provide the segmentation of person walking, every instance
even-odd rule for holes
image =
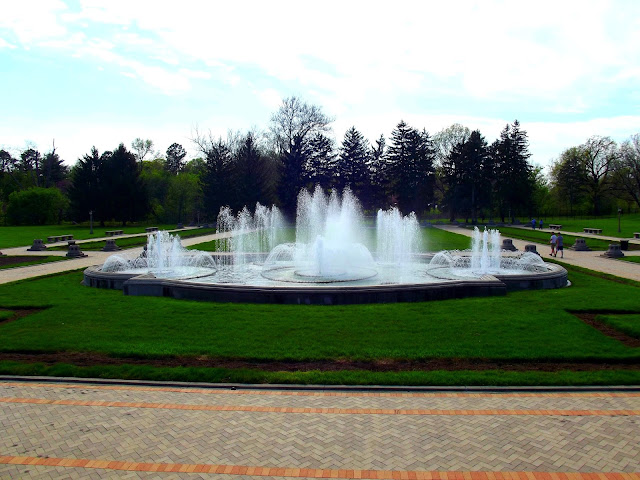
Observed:
[[[531,225],[533,230],[535,230],[536,224],[536,220],[534,217],[531,221]]]
[[[557,238],[555,233],[552,233],[551,237],[550,238],[551,251],[550,256],[555,256],[556,252],[556,246]]]
[[[557,246],[556,249],[556,255],[554,256],[557,256],[557,252],[560,252],[561,254],[561,258],[563,258],[563,237],[560,231],[557,236],[556,241]]]
[[[543,226],[543,221],[541,218],[539,221],[539,230],[542,230]]]

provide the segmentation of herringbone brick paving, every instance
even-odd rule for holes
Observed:
[[[27,457],[27,463],[43,457],[134,462],[128,467],[148,469],[157,464],[171,464],[193,469],[198,465],[221,465],[278,468],[279,475],[305,476],[295,469],[311,469],[332,476],[345,478],[363,471],[428,472],[640,472],[640,415],[597,415],[597,410],[640,410],[640,397],[636,395],[607,396],[593,395],[519,396],[515,395],[395,396],[274,395],[242,392],[232,394],[198,390],[168,391],[151,388],[69,388],[0,382],[0,397],[73,401],[128,402],[208,406],[241,405],[322,408],[488,410],[596,410],[596,414],[577,416],[553,415],[388,415],[185,410],[177,409],[19,403],[0,403],[0,455],[8,458]],[[0,463],[0,478],[21,478],[22,474],[44,478],[196,478],[196,474],[158,473],[148,477],[142,472],[55,466],[7,465]],[[236,478],[243,475],[207,474],[211,476]],[[548,480],[562,480],[549,475]],[[265,469],[260,476],[272,473]]]

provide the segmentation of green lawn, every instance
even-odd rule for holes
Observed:
[[[112,237],[120,248],[132,248],[146,245],[147,241],[146,235],[142,235],[137,237],[127,237],[123,238],[119,236]],[[183,239],[212,234],[217,232],[214,228],[208,229],[198,229],[179,231],[172,233],[178,235]],[[80,244],[81,250],[92,251],[97,251],[102,250],[106,243],[105,240],[100,240],[93,242],[88,242]],[[57,246],[48,247],[49,250],[67,250],[68,246],[65,244]]]
[[[100,227],[94,224],[94,232],[91,236],[88,224],[73,225],[71,224],[63,224],[61,225],[29,226],[0,226],[0,249],[31,245],[34,239],[38,238],[42,239],[45,243],[48,236],[68,234],[74,235],[74,239],[81,240],[104,237],[107,230],[121,229],[126,234],[144,233],[147,226],[156,226],[160,229],[175,229],[175,224],[166,225],[154,224],[135,224],[124,227],[116,224]]]
[[[569,311],[592,310],[616,312],[615,317],[630,318],[627,314],[640,315],[640,284],[632,281],[621,283],[585,270],[570,268],[571,288],[557,290],[513,292],[504,297],[476,298],[420,303],[333,306],[301,306],[218,304],[153,297],[128,297],[117,291],[92,289],[81,285],[82,273],[76,272],[0,285],[0,308],[43,307],[47,309],[14,322],[0,324],[0,352],[96,352],[116,357],[157,358],[184,356],[266,361],[419,360],[442,358],[515,362],[622,362],[639,366],[640,349],[625,346],[580,321]],[[454,371],[418,372],[273,372],[186,367],[158,369],[147,366],[94,367],[84,368],[69,366],[47,367],[1,362],[0,373],[69,374],[84,376],[111,376],[131,378],[158,378],[208,381],[334,383],[431,384],[565,384],[640,383],[640,370],[547,373],[543,372]]]
[[[619,260],[621,260],[634,263],[640,263],[640,256],[627,256],[619,258]]]
[[[634,232],[640,232],[640,213],[633,213],[627,214],[622,214],[620,222],[621,232],[618,232],[618,215],[595,217],[583,217],[579,218],[567,217],[547,217],[543,218],[544,224],[544,228],[547,228],[549,224],[558,224],[562,225],[562,230],[579,233],[583,232],[583,228],[600,228],[603,230],[602,235],[624,238],[632,238]],[[523,223],[527,224],[527,219],[522,219]]]

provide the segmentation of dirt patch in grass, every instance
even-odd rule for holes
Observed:
[[[5,310],[10,310],[15,313],[11,316],[4,319],[0,318],[0,324],[5,324],[14,321],[18,320],[25,317],[39,312],[43,310],[42,308],[12,308]]]
[[[619,341],[627,346],[636,348],[640,346],[640,339],[631,336],[619,330],[596,319],[597,315],[608,314],[620,314],[620,312],[570,312],[582,321],[592,327],[598,330],[605,335]]]
[[[39,258],[35,256],[0,256],[0,266],[4,266],[17,264],[32,261],[35,259]]]
[[[600,363],[588,362],[522,362],[496,361],[477,359],[435,359],[419,361],[401,360],[394,359],[370,361],[334,360],[318,361],[257,361],[200,357],[172,357],[151,359],[116,357],[94,353],[68,352],[58,352],[56,353],[0,353],[0,360],[51,365],[58,363],[65,363],[83,367],[101,365],[144,365],[158,367],[200,367],[234,369],[248,369],[278,372],[362,370],[376,372],[427,371],[457,371],[468,370],[475,371],[494,370],[526,372],[591,371],[616,370],[639,370],[640,366],[636,363],[622,362]]]

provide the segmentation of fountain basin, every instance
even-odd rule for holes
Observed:
[[[255,263],[245,266],[243,277],[230,269],[227,273],[223,267],[210,276],[203,276],[196,278],[158,278],[151,273],[143,272],[139,274],[104,272],[97,266],[87,268],[84,273],[84,284],[92,287],[120,289],[127,295],[147,295],[206,301],[284,304],[317,304],[324,305],[428,301],[480,296],[499,296],[513,290],[559,288],[567,286],[567,270],[556,264],[545,264],[527,272],[476,276],[463,276],[448,267],[431,267],[426,263],[416,263],[411,274],[403,278],[394,278],[393,273],[396,269],[394,265],[378,265],[377,275],[353,281],[275,281],[262,274],[262,264]]]

